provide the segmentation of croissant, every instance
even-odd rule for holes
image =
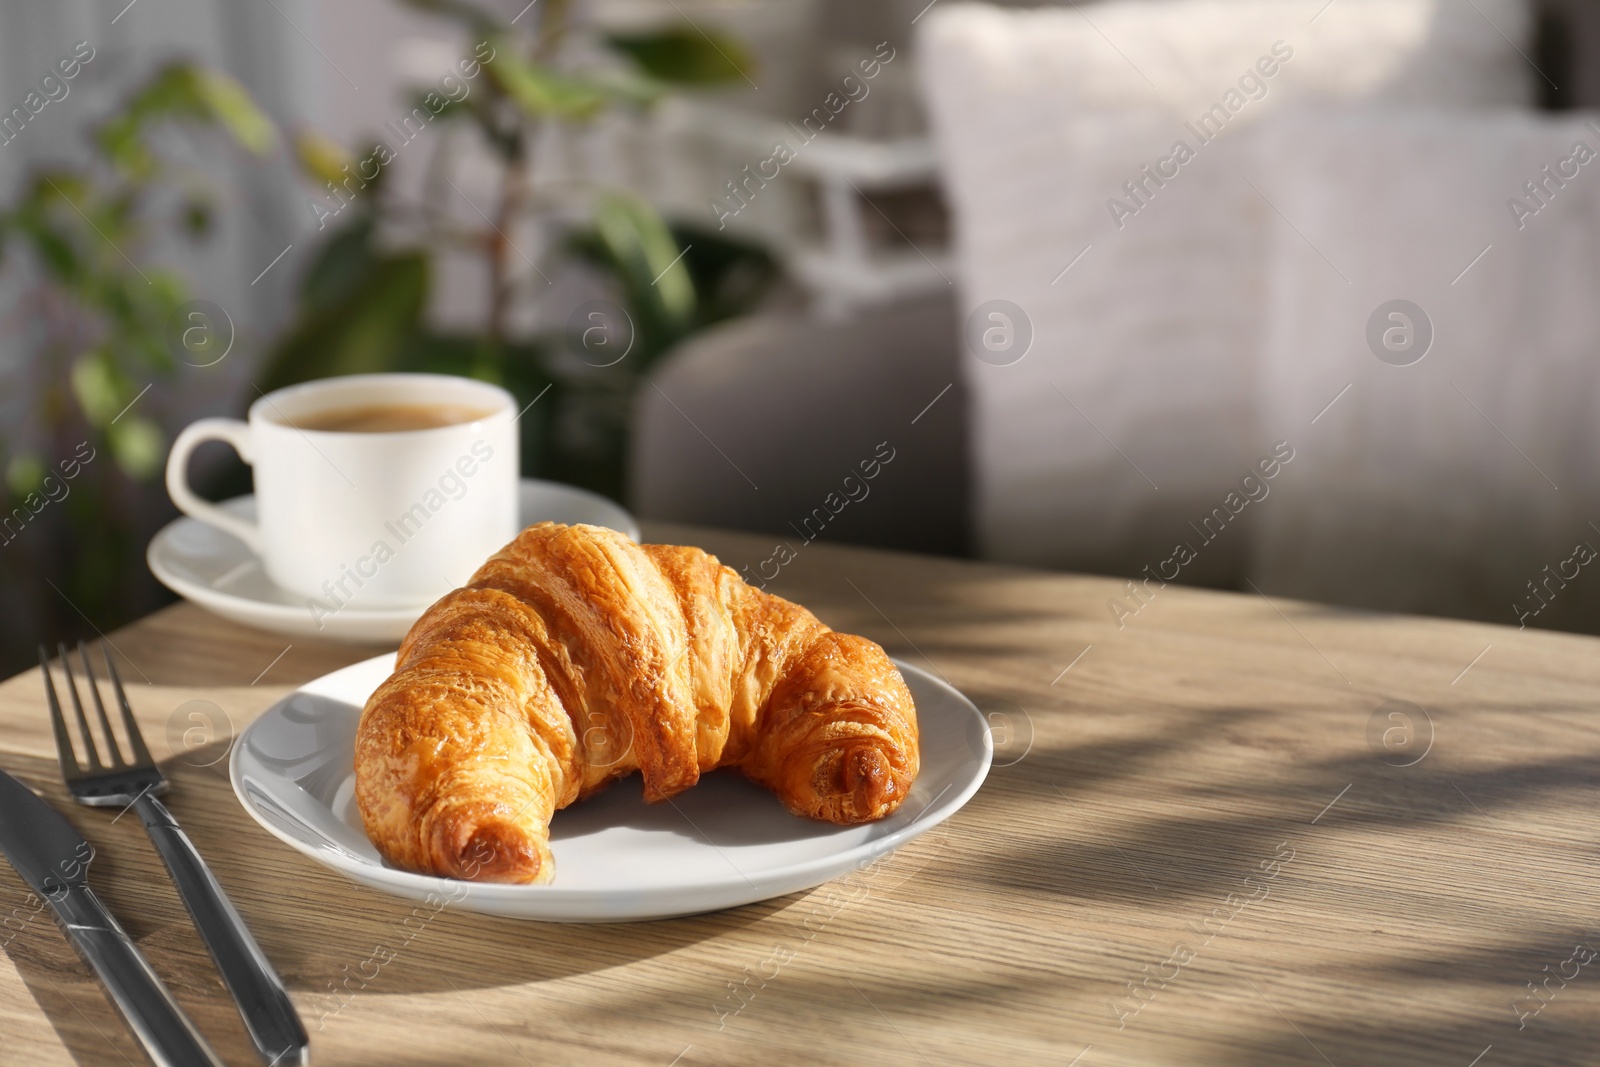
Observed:
[[[646,801],[671,798],[715,768],[730,767],[769,790],[794,814],[841,824],[875,821],[899,808],[919,770],[918,728],[913,700],[897,669],[877,643],[833,631],[797,604],[752,588],[714,557],[694,547],[640,545],[606,528],[545,522],[528,528],[480,568],[465,587],[449,593],[427,610],[402,641],[394,671],[362,709],[355,747],[356,802],[368,835],[387,861],[406,870],[481,881],[541,884],[554,877],[548,826],[554,813],[637,769]]]

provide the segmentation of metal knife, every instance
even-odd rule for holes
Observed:
[[[224,1067],[189,1018],[185,1015],[135,945],[86,882],[93,850],[65,817],[14,778],[0,770],[0,850],[33,890],[50,904],[60,925],[84,961],[95,971],[109,997],[155,1064],[161,1067]]]

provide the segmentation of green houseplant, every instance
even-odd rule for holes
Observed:
[[[203,141],[219,138],[254,157],[269,154],[278,140],[273,125],[235,81],[219,72],[174,62],[137,85],[114,112],[89,129],[90,151],[81,164],[41,166],[24,175],[12,200],[0,208],[0,275],[20,289],[12,315],[26,322],[29,357],[10,384],[30,398],[28,419],[0,440],[4,461],[5,514],[0,515],[0,568],[13,608],[21,611],[34,632],[0,649],[4,668],[16,669],[32,654],[26,639],[108,628],[159,602],[142,564],[143,532],[133,518],[137,498],[165,459],[165,436],[151,412],[179,368],[178,353],[200,358],[213,338],[195,338],[199,349],[174,348],[173,330],[180,325],[191,287],[179,272],[153,263],[148,253],[155,236],[170,229],[202,241],[212,229],[210,198],[204,178],[169,162],[155,146],[163,129],[186,127]]]
[[[776,273],[775,261],[761,249],[700,229],[666,223],[646,202],[623,190],[591,188],[545,195],[529,177],[538,132],[551,126],[584,127],[612,108],[646,108],[672,86],[714,86],[744,77],[751,62],[738,42],[684,25],[645,33],[597,34],[572,24],[567,0],[543,0],[524,31],[457,0],[407,0],[408,6],[459,22],[476,45],[443,83],[418,93],[412,114],[352,152],[311,133],[297,138],[298,158],[322,194],[316,217],[338,217],[302,279],[300,316],[266,358],[262,389],[337,374],[406,369],[465,374],[504,384],[530,409],[524,419],[523,470],[622,498],[629,418],[634,391],[653,362],[682,338],[752,307]],[[471,205],[480,224],[464,227],[438,204],[463,195],[451,176],[455,157],[444,138],[436,139],[420,204],[391,193],[387,170],[414,124],[464,129],[490,150],[498,174],[492,203]],[[441,254],[452,251],[478,257],[489,291],[477,329],[446,331],[431,326],[425,313]],[[512,327],[513,313],[539,301],[555,274],[584,269],[604,280],[609,308],[520,336]],[[555,220],[562,235],[548,254],[533,260],[508,236],[529,213]]]

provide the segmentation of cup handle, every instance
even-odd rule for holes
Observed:
[[[206,418],[189,425],[176,438],[169,453],[165,474],[166,486],[171,498],[180,511],[193,518],[223,531],[239,539],[259,558],[263,553],[260,532],[256,525],[228,513],[194,493],[187,483],[187,469],[190,455],[199,444],[209,440],[221,440],[231,445],[246,464],[253,464],[248,423],[222,418]]]

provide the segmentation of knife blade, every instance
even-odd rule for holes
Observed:
[[[92,847],[62,814],[12,776],[0,770],[0,850],[26,883],[50,905],[59,924],[84,961],[95,971],[108,996],[158,1067],[222,1067],[221,1063],[116,920],[87,884],[88,869],[93,858]]]

